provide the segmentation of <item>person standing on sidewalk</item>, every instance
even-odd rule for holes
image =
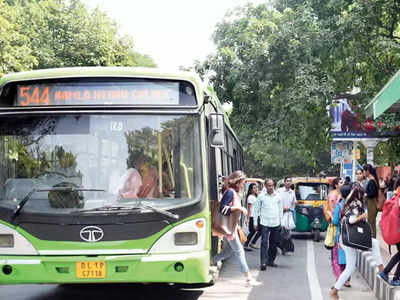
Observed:
[[[256,221],[260,216],[260,223],[258,224],[256,229],[261,230],[261,235],[262,239],[261,243],[260,260],[261,265],[260,268],[262,271],[266,271],[267,266],[278,267],[274,262],[277,252],[277,247],[280,237],[280,227],[283,216],[283,209],[281,197],[278,192],[274,190],[274,181],[271,179],[266,179],[265,184],[266,190],[257,197],[257,200],[254,206],[254,212],[253,216]]]
[[[373,238],[376,238],[376,219],[378,211],[377,208],[377,201],[378,195],[379,183],[376,171],[374,167],[370,164],[366,164],[363,168],[364,172],[364,175],[368,180],[365,191],[366,203],[368,212],[368,216],[367,220],[370,225],[372,230],[372,234]]]
[[[356,182],[358,182],[365,190],[366,188],[366,184],[367,186],[368,181],[364,176],[363,170],[361,169],[357,169],[356,172]]]
[[[337,177],[333,179],[332,184],[332,188],[328,195],[328,209],[327,211],[330,221],[333,217],[334,209],[339,200],[340,200],[341,196],[340,190],[344,183],[344,179]]]
[[[247,252],[253,250],[250,248],[259,249],[256,245],[257,240],[258,240],[261,235],[260,231],[256,231],[254,224],[253,211],[253,207],[255,202],[256,202],[258,194],[258,188],[256,183],[251,183],[249,186],[247,195],[246,200],[247,200],[248,212],[247,224],[248,224],[249,233],[247,237],[247,241],[244,244],[244,248]],[[254,235],[254,239],[252,239],[253,237]],[[248,247],[250,246],[251,248]]]
[[[247,177],[244,172],[237,170],[232,173],[227,179],[227,186],[224,192],[220,207],[220,213],[226,216],[230,216],[232,214],[238,214],[242,213],[247,216],[247,209],[241,206],[241,200],[238,192],[244,188],[245,180]],[[213,257],[212,260],[213,265],[216,265],[216,263],[229,257],[233,254],[239,263],[240,271],[244,274],[246,281],[246,286],[257,285],[260,283],[253,280],[250,274],[245,255],[244,249],[237,232],[237,222],[232,230],[232,234],[224,236],[223,248],[221,252]],[[234,218],[238,220],[240,218]]]

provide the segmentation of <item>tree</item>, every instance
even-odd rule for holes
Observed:
[[[0,0],[0,9],[8,14],[4,18],[0,16],[0,30],[5,33],[2,37],[7,48],[1,47],[0,53],[4,53],[2,57],[8,57],[8,61],[0,60],[2,67],[2,73],[13,71],[59,67],[82,66],[143,66],[154,67],[156,63],[148,56],[135,52],[132,37],[119,35],[117,24],[98,8],[90,12],[80,0],[38,0],[34,1],[22,0],[8,1]]]
[[[218,25],[214,38],[218,50],[216,55],[208,59],[199,69],[211,70],[216,73],[211,79],[220,99],[232,101],[234,109],[231,116],[233,125],[242,139],[249,133],[252,137],[252,142],[244,149],[263,169],[253,171],[266,173],[274,169],[276,173],[290,172],[301,173],[316,173],[320,163],[317,158],[321,151],[326,151],[329,133],[329,119],[326,112],[326,106],[333,90],[333,84],[328,74],[322,71],[320,56],[329,41],[329,32],[322,28],[310,7],[305,6],[296,10],[288,9],[283,12],[268,10],[265,5],[256,6],[249,5],[234,12]],[[268,149],[273,150],[273,157],[268,159]],[[275,166],[277,162],[281,163],[281,167]],[[282,157],[277,159],[279,153]],[[257,144],[264,145],[260,148]]]
[[[220,99],[233,102],[232,125],[246,142],[247,161],[254,162],[255,172],[266,173],[273,169],[278,173],[293,172],[288,166],[293,159],[298,160],[297,169],[304,174],[311,174],[331,168],[329,156],[331,139],[330,132],[331,121],[326,111],[327,106],[336,98],[347,97],[361,111],[399,66],[399,4],[386,0],[371,1],[357,0],[322,1],[318,0],[275,0],[272,9],[264,5],[255,6],[249,5],[234,10],[218,25],[214,34],[214,40],[217,46],[217,53],[195,67],[204,76],[211,74],[210,79]],[[275,167],[277,160],[282,165],[281,171]],[[247,143],[249,133],[253,138]]]
[[[31,69],[37,63],[37,59],[33,56],[28,44],[29,40],[29,37],[21,33],[21,26],[18,22],[18,10],[13,10],[9,4],[4,0],[0,0],[0,10],[3,14],[0,14],[0,75],[5,73],[21,71]]]

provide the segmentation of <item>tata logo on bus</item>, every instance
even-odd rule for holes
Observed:
[[[80,232],[80,235],[81,239],[87,242],[97,242],[101,240],[104,236],[104,233],[102,229],[96,226],[87,226],[83,228],[82,228]]]

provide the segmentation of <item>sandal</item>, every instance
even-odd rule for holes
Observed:
[[[246,282],[245,286],[248,287],[254,286],[258,286],[262,284],[261,282],[257,281],[252,278],[246,278]]]
[[[345,282],[347,283],[344,283],[344,286],[348,288],[351,288],[351,284],[349,282]]]

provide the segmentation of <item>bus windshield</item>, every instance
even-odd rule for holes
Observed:
[[[297,200],[325,200],[327,199],[328,189],[328,184],[313,182],[304,182],[296,184],[296,196]]]
[[[186,205],[199,199],[201,192],[199,118],[192,115],[139,115],[63,114],[63,115],[3,116],[0,121],[0,206],[14,210],[20,202],[30,194],[23,209],[25,213],[67,214],[78,211],[97,211],[96,208],[111,206],[128,206],[140,201],[142,205],[149,205],[167,209]]]

